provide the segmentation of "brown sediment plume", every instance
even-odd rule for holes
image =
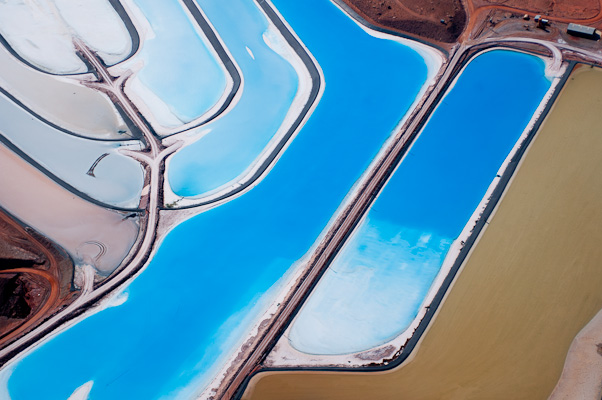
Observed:
[[[511,184],[422,341],[408,362],[397,368],[382,373],[290,372],[272,372],[260,374],[253,378],[243,398],[248,399],[474,399],[543,399],[550,395],[562,371],[566,353],[573,339],[602,306],[602,274],[599,269],[602,216],[599,200],[602,196],[602,180],[598,179],[602,166],[602,135],[598,132],[602,120],[598,109],[602,99],[602,71],[585,67],[574,72],[529,149]]]
[[[57,246],[30,229],[26,229],[4,212],[0,212],[0,348],[32,329],[46,318],[72,302],[77,296],[79,292],[72,287],[73,265],[70,258]]]

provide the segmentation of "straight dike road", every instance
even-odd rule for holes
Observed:
[[[404,125],[395,135],[385,149],[381,150],[370,170],[362,177],[357,189],[332,225],[306,265],[305,270],[297,285],[281,305],[278,313],[271,318],[271,323],[263,329],[250,355],[229,382],[225,382],[217,393],[217,397],[227,399],[241,397],[251,376],[261,368],[261,364],[288,326],[333,259],[378,195],[402,158],[455,77],[458,70],[462,68],[469,55],[465,46],[459,45],[451,54],[449,61],[445,64],[435,79],[435,83],[429,88]]]

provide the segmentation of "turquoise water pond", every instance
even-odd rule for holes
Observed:
[[[296,71],[288,61],[270,48],[267,42],[275,41],[277,46],[278,35],[265,16],[253,1],[243,0],[230,0],[228,8],[220,0],[200,0],[199,3],[213,25],[217,30],[240,68],[244,82],[241,96],[235,106],[220,118],[196,129],[207,133],[198,140],[175,154],[170,161],[168,171],[168,180],[173,191],[180,196],[198,196],[221,188],[230,184],[246,171],[260,155],[283,123],[297,92],[299,81]]]
[[[128,299],[124,304],[104,310],[84,320],[41,346],[15,365],[7,385],[12,399],[66,399],[76,388],[93,379],[90,399],[124,399],[189,398],[211,378],[214,368],[221,366],[232,345],[239,342],[264,305],[262,298],[310,248],[350,189],[369,164],[413,102],[427,76],[427,68],[422,58],[413,50],[396,42],[370,37],[328,0],[274,0],[274,4],[318,61],[325,75],[325,92],[314,113],[266,178],[245,195],[182,223],[167,236],[149,266],[128,288]],[[237,29],[234,19],[227,29]]]
[[[509,153],[525,129],[552,83],[545,76],[545,64],[540,58],[516,52],[497,50],[482,54],[470,62],[449,93],[443,100],[365,218],[323,277],[291,328],[290,341],[297,350],[312,354],[341,354],[362,351],[387,342],[405,330],[417,315],[451,245],[465,227]],[[516,87],[530,89],[517,92]]]
[[[201,116],[217,103],[226,89],[226,72],[221,66],[217,58],[210,50],[210,44],[186,12],[186,7],[179,1],[135,0],[135,4],[139,7],[151,26],[153,36],[142,43],[142,48],[136,57],[144,60],[144,65],[138,74],[139,80],[168,106],[170,110],[182,123],[189,122]]]

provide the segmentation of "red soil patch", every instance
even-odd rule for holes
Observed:
[[[28,331],[48,316],[53,314],[65,305],[74,300],[78,292],[72,290],[73,265],[69,257],[59,248],[45,238],[28,228],[24,228],[5,214],[0,212],[0,348]]]
[[[577,23],[577,20],[588,19],[596,17],[600,12],[600,0],[573,0],[569,1],[551,0],[471,0],[475,9],[490,6],[502,6],[524,11],[533,14],[541,14],[550,17],[574,19]]]
[[[440,44],[454,43],[463,31],[466,23],[466,14],[460,0],[344,0],[351,8],[370,23]]]
[[[569,1],[551,0],[464,0],[463,4],[461,0],[338,0],[344,2],[365,20],[375,25],[402,33],[415,38],[424,40],[448,49],[454,44],[470,36],[470,32],[478,27],[489,12],[511,12],[518,15],[523,14],[535,15],[539,14],[554,21],[566,23],[571,22],[587,24],[594,24],[602,19],[602,0],[573,0]]]

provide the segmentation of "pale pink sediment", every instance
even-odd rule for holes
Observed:
[[[116,268],[127,254],[134,243],[138,234],[138,217],[124,218],[126,213],[110,210],[82,199],[55,182],[3,145],[0,145],[0,168],[3,172],[0,176],[0,206],[26,224],[52,239],[68,251],[77,264],[90,264],[106,275]]]

